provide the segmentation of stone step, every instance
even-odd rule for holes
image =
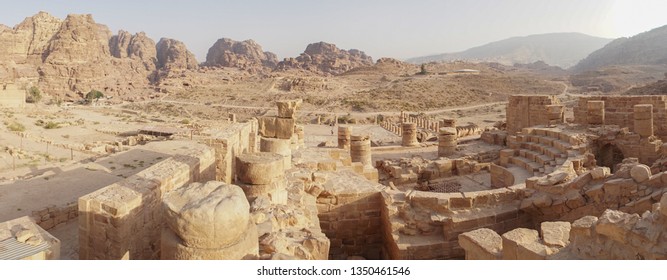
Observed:
[[[530,172],[534,172],[539,170],[542,166],[536,162],[530,160],[530,159],[520,156],[516,156],[511,158],[510,163],[514,164],[523,168]]]
[[[521,146],[524,148],[528,149],[532,151],[538,152],[544,155],[546,155],[552,158],[552,159],[561,158],[567,157],[567,155],[563,153],[559,150],[553,147],[547,145],[536,143],[528,142]]]
[[[550,163],[554,159],[546,155],[544,155],[540,153],[528,150],[520,149],[519,151],[519,155],[526,158],[530,159],[532,161],[536,162],[541,165],[546,165]]]

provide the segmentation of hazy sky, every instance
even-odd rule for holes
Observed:
[[[106,24],[115,34],[120,28],[132,33],[143,31],[157,42],[162,36],[182,40],[201,62],[209,48],[218,38],[227,37],[236,40],[254,39],[266,51],[275,52],[280,58],[298,56],[309,43],[323,41],[333,43],[344,49],[356,48],[364,51],[375,59],[382,57],[406,58],[461,50],[510,37],[553,32],[578,32],[608,38],[630,36],[667,24],[667,1],[661,0],[482,0],[415,0],[276,0],[212,1],[200,0],[184,1],[162,0],[158,1],[126,0],[41,0],[0,0],[0,23],[11,26],[42,10],[61,18],[70,13],[90,13],[98,23]]]

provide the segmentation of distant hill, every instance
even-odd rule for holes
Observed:
[[[550,33],[520,37],[514,37],[507,39],[472,48],[462,52],[441,54],[408,59],[407,62],[416,63],[424,63],[436,61],[445,61],[462,60],[492,62],[498,62],[506,65],[523,64],[529,64],[534,62],[541,61],[553,66],[558,66],[562,68],[568,68],[574,65],[589,54],[609,43],[612,39],[601,38],[578,33]]]
[[[667,25],[627,38],[620,38],[613,41],[602,48],[592,53],[576,65],[572,70],[579,72],[594,70],[601,67],[613,65],[648,65],[663,64],[667,63]]]

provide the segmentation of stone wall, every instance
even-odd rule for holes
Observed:
[[[384,223],[385,249],[387,259],[452,259],[464,257],[464,250],[459,246],[458,239],[459,234],[469,231],[485,227],[501,232],[509,231],[515,228],[530,225],[530,217],[519,210],[519,201],[523,195],[523,186],[518,185],[507,188],[502,188],[493,190],[461,193],[439,193],[415,191],[410,191],[406,193],[394,190],[387,190],[383,196],[385,207],[382,214]]]
[[[651,104],[653,107],[653,122],[655,135],[664,140],[667,140],[667,96],[600,96],[580,97],[577,106],[574,107],[574,122],[580,124],[588,124],[588,113],[587,107],[588,101],[604,101],[604,121],[605,125],[617,125],[622,128],[627,127],[634,132],[634,121],[633,114],[635,105],[644,104]]]
[[[598,167],[585,172],[568,182],[544,188],[540,188],[532,185],[527,181],[527,187],[535,190],[530,196],[522,201],[521,209],[530,214],[535,222],[559,220],[572,222],[587,215],[600,215],[607,209],[618,210],[630,213],[642,213],[651,209],[653,204],[659,201],[660,197],[667,191],[664,187],[667,183],[667,174],[664,172],[652,174],[649,167],[638,163],[637,159],[629,158],[620,163],[618,171],[611,175],[608,167]]]
[[[16,85],[12,84],[0,84],[0,107],[11,107],[20,108],[25,106],[26,94],[26,90],[22,89],[19,89]]]
[[[39,226],[46,230],[48,230],[60,224],[65,223],[78,217],[78,206],[77,202],[70,202],[63,206],[59,207],[54,205],[32,212],[31,216],[36,222]]]
[[[174,155],[126,179],[79,198],[79,259],[160,259],[161,229],[163,225],[162,212],[162,197],[166,192],[193,182],[213,180],[216,175],[216,160],[214,150],[207,146],[190,142],[182,142],[189,150],[188,155]]]
[[[216,180],[228,183],[232,183],[235,179],[236,161],[236,156],[247,153],[258,151],[257,147],[259,139],[258,136],[258,121],[254,119],[244,123],[235,123],[231,125],[223,130],[212,130],[204,132],[205,142],[209,146],[214,148],[215,154]]]
[[[508,133],[513,134],[519,131],[523,128],[540,125],[544,125],[562,123],[562,106],[559,107],[560,104],[556,96],[550,95],[533,95],[529,96],[525,95],[511,95],[509,99],[506,112],[507,112],[507,129]],[[551,115],[550,111],[556,112]],[[559,109],[561,113],[558,113]]]
[[[540,225],[541,233],[535,230],[523,228],[518,228],[506,233],[501,236],[491,229],[480,229],[459,235],[459,243],[465,249],[466,259],[479,259],[496,260],[500,259],[539,260],[549,259],[562,260],[568,259],[623,260],[632,260],[643,259],[662,260],[667,259],[667,237],[662,234],[667,228],[667,211],[664,207],[667,203],[667,194],[664,194],[658,203],[652,204],[650,210],[645,211],[642,215],[625,213],[617,210],[605,210],[599,217],[587,215],[572,222],[545,222]]]
[[[494,164],[490,164],[491,184],[492,188],[502,188],[512,186],[515,182],[515,178],[512,172],[501,166]]]
[[[329,259],[346,259],[350,257],[362,257],[366,259],[381,259],[384,245],[382,230],[381,212],[382,200],[380,192],[383,186],[370,182],[350,171],[340,171],[336,172],[318,172],[312,175],[316,177],[315,181],[326,181],[322,186],[322,190],[317,197],[317,208],[321,228],[330,241]]]

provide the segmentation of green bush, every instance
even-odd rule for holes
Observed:
[[[25,126],[20,123],[14,121],[14,122],[8,124],[7,126],[8,130],[16,132],[21,132],[25,131]]]
[[[41,92],[37,87],[33,86],[29,89],[28,93],[29,93],[26,99],[26,102],[33,103],[38,103],[42,98]]]
[[[104,97],[104,94],[101,92],[97,90],[94,89],[92,90],[86,94],[85,99],[86,99],[88,103],[90,103],[94,100],[98,100],[100,98]]]
[[[59,127],[58,123],[52,122],[50,121],[44,125],[44,128],[47,129],[54,129]]]

